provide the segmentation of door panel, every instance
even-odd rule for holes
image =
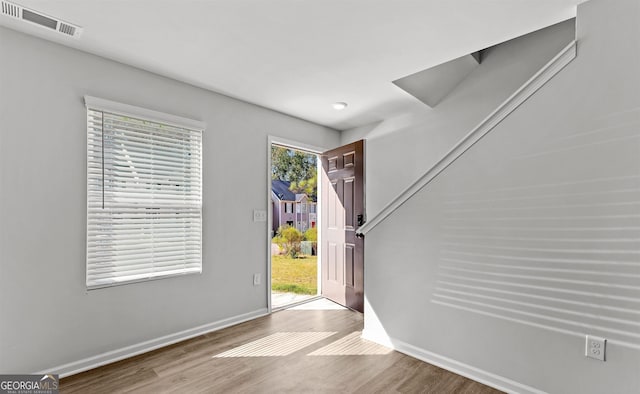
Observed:
[[[350,230],[355,230],[355,225],[356,221],[354,216],[355,194],[355,178],[348,178],[343,180],[343,189],[345,217],[345,227]]]
[[[346,278],[345,285],[353,288],[355,285],[354,279],[355,263],[355,245],[349,244],[345,244],[345,276]]]
[[[328,250],[327,263],[328,270],[327,274],[326,279],[340,284],[339,273],[340,271],[339,266],[340,266],[338,254],[338,246],[334,243],[330,242]]]
[[[364,217],[364,142],[363,140],[326,152],[322,156],[323,171],[321,175],[322,189],[321,203],[322,203],[321,239],[322,257],[322,294],[332,300],[355,310],[363,312],[364,296],[364,240],[356,237],[356,229],[364,223],[358,223],[358,217]]]

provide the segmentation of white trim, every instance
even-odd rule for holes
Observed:
[[[381,338],[369,332],[365,329],[362,334],[362,338],[390,348],[399,352],[444,369],[507,393],[536,394],[546,394],[546,392],[493,373],[489,372],[455,360],[423,349],[393,338]]]
[[[269,150],[272,144],[280,145],[285,147],[317,154],[319,155],[328,149],[323,148],[316,146],[278,137],[273,135],[269,135],[268,140]],[[270,175],[271,168],[268,168]]]
[[[129,116],[136,118],[140,118],[157,121],[163,123],[179,127],[188,128],[201,131],[205,131],[206,124],[203,122],[175,115],[165,113],[131,105],[94,97],[90,96],[84,96],[85,104],[87,108]]]
[[[317,189],[316,193],[317,197],[316,206],[316,229],[317,239],[316,244],[317,268],[317,293],[320,297],[323,293],[322,284],[322,238],[320,224],[321,224],[322,204],[322,181],[323,167],[321,154],[318,154],[317,167],[316,171],[318,176],[316,185]]]
[[[268,197],[267,214],[267,232],[266,243],[267,263],[266,286],[267,308],[268,312],[272,314],[272,272],[271,268],[272,262],[272,254],[271,250],[272,246],[273,212],[273,206],[271,196],[273,192],[271,187],[272,177],[272,166],[271,151],[274,138],[270,134],[267,139],[267,167],[266,165],[267,180],[266,185]],[[279,213],[281,208],[279,207]]]
[[[267,315],[269,313],[265,307],[257,310],[203,325],[143,342],[118,349],[62,365],[46,369],[35,374],[41,375],[48,373],[54,373],[64,377],[82,372],[131,357],[173,344],[195,337]]]
[[[357,230],[358,234],[366,234],[430,182],[496,126],[576,57],[576,41],[573,41],[561,51],[513,94],[469,133],[464,137],[431,168],[416,181],[385,206],[380,213],[368,221]]]

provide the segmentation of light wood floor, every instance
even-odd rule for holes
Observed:
[[[161,349],[62,379],[60,389],[62,393],[122,393],[126,392],[155,393],[353,393],[499,393],[493,389],[455,374],[359,338],[359,332],[363,326],[363,315],[347,310],[284,310],[265,317],[207,334]]]

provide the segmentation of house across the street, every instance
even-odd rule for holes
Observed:
[[[314,201],[305,194],[296,194],[289,189],[291,182],[278,180],[272,180],[272,190],[273,222],[272,226],[273,234],[276,233],[279,227],[288,225],[294,227],[303,232],[310,228],[315,228],[317,221],[316,201]]]

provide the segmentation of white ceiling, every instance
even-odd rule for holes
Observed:
[[[421,70],[573,17],[579,0],[248,0],[11,0],[16,3],[84,27],[81,38],[77,40],[0,15],[0,24],[18,30],[282,112],[341,130],[385,119],[424,105],[390,82]],[[343,111],[333,110],[332,102],[345,101],[350,105]]]

